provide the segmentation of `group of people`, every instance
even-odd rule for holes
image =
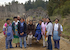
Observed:
[[[3,32],[6,38],[5,41],[6,39],[6,49],[11,48],[13,48],[12,43],[12,39],[14,44],[15,42],[16,45],[14,46],[18,47],[18,45],[21,49],[23,47],[22,44],[23,43],[24,44],[24,48],[27,48],[27,46],[31,46],[32,44],[32,39],[34,39],[35,38],[37,43],[39,43],[39,42],[42,36],[43,42],[43,48],[46,47],[48,48],[46,49],[52,50],[52,46],[51,35],[53,37],[54,45],[55,48],[60,49],[60,44],[59,43],[61,34],[63,30],[62,25],[58,23],[59,21],[59,19],[57,18],[55,19],[55,23],[53,24],[50,19],[49,17],[45,18],[41,19],[43,20],[38,20],[40,21],[36,24],[33,24],[33,20],[30,20],[28,25],[27,23],[26,25],[25,19],[21,17],[22,18],[18,17],[14,17],[13,19],[15,20],[12,22],[12,25],[9,18],[5,20],[7,21],[6,22],[3,26]],[[26,39],[27,37],[27,41],[26,43]]]

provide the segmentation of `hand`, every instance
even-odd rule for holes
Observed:
[[[24,32],[21,33],[24,34]]]
[[[21,33],[19,34],[22,35],[25,33],[23,32]]]
[[[4,36],[7,37],[7,35]]]
[[[53,38],[53,35],[52,36]]]
[[[48,37],[48,35],[45,36]]]
[[[22,33],[19,34],[22,35]]]
[[[32,33],[29,33],[29,35],[32,35]]]
[[[13,35],[16,35],[14,32]]]
[[[62,36],[62,34],[59,35]]]

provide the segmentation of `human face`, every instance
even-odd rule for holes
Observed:
[[[39,21],[40,26],[42,22],[43,21]]]
[[[21,23],[25,21],[23,20],[22,18],[20,21]]]
[[[50,21],[47,17],[46,21],[49,22]]]
[[[56,18],[55,23],[58,23],[58,20]]]
[[[17,18],[16,18],[13,20],[17,22]]]
[[[32,24],[32,21],[30,21],[30,24]]]
[[[10,21],[10,20],[8,20],[7,22],[9,25]]]
[[[43,18],[43,22],[46,22],[46,18]]]
[[[18,16],[17,19],[20,20],[20,16]]]

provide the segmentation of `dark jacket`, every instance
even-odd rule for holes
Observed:
[[[19,37],[26,36],[26,23],[24,21],[23,25],[22,29],[21,26],[21,22],[19,22],[18,25],[18,29]],[[21,31],[21,29],[24,30],[21,32],[25,32],[24,33],[22,36],[20,35]]]
[[[31,26],[30,23],[27,27],[27,34],[29,34],[32,30],[32,34],[35,35],[35,25],[32,24]]]

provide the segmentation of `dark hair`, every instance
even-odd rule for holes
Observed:
[[[42,23],[42,20],[38,20],[41,21]]]
[[[17,17],[12,18],[15,19],[17,19]]]
[[[23,16],[22,18],[21,16],[20,20],[23,19],[24,20]]]
[[[52,23],[51,19],[48,17],[46,18],[50,20],[48,23],[51,22]]]
[[[33,24],[33,21],[31,19],[29,22],[31,21]]]
[[[43,20],[45,18],[46,20],[46,17],[43,17]]]
[[[59,23],[59,19],[57,18],[53,21],[58,20]]]
[[[7,18],[6,21],[10,20],[11,19]]]

